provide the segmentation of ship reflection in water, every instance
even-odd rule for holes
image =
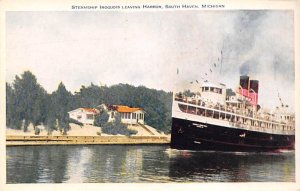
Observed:
[[[294,174],[295,176],[295,167],[294,152],[276,153],[251,153],[229,152],[197,152],[185,151],[171,150],[170,153],[178,153],[176,154],[171,154],[170,166],[169,170],[170,170],[169,174],[172,179],[177,179],[184,182],[186,180],[192,180],[196,182],[280,182],[284,181],[289,182],[295,181]]]
[[[33,146],[11,147],[7,147],[7,160],[6,164],[7,183],[101,183],[105,182],[120,183],[135,183],[144,182],[148,183],[157,182],[295,182],[295,154],[293,151],[276,153],[268,153],[204,152],[182,151],[170,149],[169,146],[131,146],[109,145],[105,146],[95,145],[93,146]]]

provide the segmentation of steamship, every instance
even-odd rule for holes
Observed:
[[[226,85],[221,83],[213,83],[206,81],[201,84],[198,93],[186,92],[178,92],[174,94],[172,106],[172,119],[171,148],[185,150],[203,150],[226,151],[240,151],[238,152],[259,151],[293,150],[295,143],[295,114],[288,111],[289,109],[287,105],[282,104],[273,111],[264,109],[258,105],[258,101],[259,81],[252,79],[248,76],[240,76],[240,82],[239,86],[235,92],[226,90]]]

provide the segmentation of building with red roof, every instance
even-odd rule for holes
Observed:
[[[99,106],[97,106],[107,111],[109,115],[109,119],[108,121],[110,122],[115,120],[115,116],[118,114],[119,114],[121,118],[121,122],[127,124],[138,124],[136,123],[144,124],[144,118],[145,112],[142,108],[136,107],[130,107],[122,105],[107,105],[103,104]]]

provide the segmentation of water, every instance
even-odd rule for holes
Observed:
[[[6,164],[7,176],[7,183],[102,183],[106,182],[117,183],[138,183],[143,182],[147,183],[160,182],[295,182],[295,152],[269,153],[204,152],[182,151],[170,149],[169,146],[139,146],[99,145],[83,146],[31,146],[7,147],[7,160]]]

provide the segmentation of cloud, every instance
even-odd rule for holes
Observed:
[[[7,81],[12,82],[15,75],[19,75],[25,70],[30,70],[36,75],[39,82],[50,92],[56,89],[60,81],[64,82],[69,90],[75,91],[79,89],[81,85],[98,84],[109,84],[126,83],[171,91],[180,84],[184,84],[184,88],[193,80],[201,81],[201,77],[223,82],[232,88],[237,87],[239,75],[248,74],[260,81],[260,97],[266,105],[274,106],[278,101],[276,97],[277,91],[282,92],[282,99],[292,106],[294,102],[294,83],[295,79],[294,70],[294,24],[292,11],[249,11],[170,11],[148,12],[43,12],[8,12],[6,16],[7,52]],[[177,68],[180,70],[177,76]]]

